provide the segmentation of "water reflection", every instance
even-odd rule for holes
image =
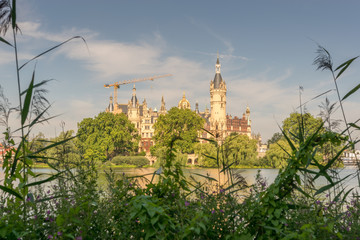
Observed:
[[[240,174],[245,180],[248,185],[254,184],[256,175],[260,170],[261,175],[267,182],[269,184],[273,183],[279,171],[278,169],[232,169],[232,174]],[[206,179],[196,174],[208,176],[215,179],[219,181],[219,173],[218,169],[210,168],[199,168],[193,169],[189,168],[185,168],[183,171],[186,178],[189,179],[191,175],[196,181],[202,182]],[[152,175],[157,169],[153,168],[116,168],[112,170],[116,178],[124,174],[127,176],[134,176],[147,175],[143,177],[151,181]],[[344,186],[348,186],[348,189],[354,187],[359,190],[357,177],[355,177],[356,169],[346,168],[337,170],[339,171],[340,178],[343,178],[350,174],[354,176],[346,179],[343,184]],[[36,168],[32,171],[37,174],[44,174],[36,179],[37,180],[41,180],[46,178],[51,174],[55,173],[55,171],[51,169],[43,168]],[[103,187],[106,183],[105,171],[109,172],[109,170],[99,170],[99,185]],[[316,180],[315,185],[318,188],[327,184],[326,178],[320,178]],[[224,174],[220,174],[220,182],[221,184],[225,182],[227,178]],[[0,171],[0,182],[1,184],[4,178],[4,173],[2,169]],[[145,186],[145,181],[139,181],[141,185]],[[32,179],[33,182],[35,179]]]

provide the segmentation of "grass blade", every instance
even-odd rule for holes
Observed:
[[[349,175],[345,177],[344,178],[339,180],[339,181],[332,183],[331,183],[327,185],[322,187],[318,190],[316,192],[314,195],[315,196],[324,192],[325,191],[326,191],[333,187],[337,184],[341,182],[350,176],[352,175]]]
[[[25,185],[24,187],[27,187],[40,185],[44,183],[49,182],[56,179],[58,176],[65,172],[66,171],[61,171],[63,172],[60,172],[48,178],[43,180],[30,183]]]
[[[200,176],[209,180],[217,182],[219,180],[216,180],[216,179],[209,176],[204,175],[197,173],[192,173],[192,174]]]
[[[19,69],[20,70],[30,62],[49,52],[61,46],[74,39],[78,39],[78,38],[82,39],[85,43],[86,45],[86,42],[84,38],[80,36],[76,36],[74,37],[73,37],[53,47],[41,53],[24,63]]]
[[[12,189],[8,188],[4,186],[0,185],[0,189],[3,190],[3,191],[8,193],[22,200],[23,198],[21,195]]]
[[[51,106],[50,104],[46,109],[43,109],[45,110],[41,112],[29,125],[30,128],[37,123],[40,118],[44,115]]]
[[[345,62],[336,68],[335,71],[339,70],[340,69],[341,69],[339,73],[337,74],[336,79],[338,79],[342,73],[346,70],[353,61],[359,57],[358,55],[357,57],[355,57]]]
[[[34,70],[32,75],[32,79],[28,88],[27,91],[25,99],[23,108],[21,114],[21,122],[23,126],[25,122],[28,115],[31,103],[33,90],[35,74],[35,70]]]
[[[350,126],[359,130],[360,130],[360,126],[359,126],[354,123],[349,123]]]
[[[68,138],[58,142],[56,142],[41,149],[33,153],[33,155],[35,155],[48,149],[53,148],[56,146],[61,145],[64,143],[65,143],[77,137],[78,136],[75,136]]]
[[[35,84],[33,87],[34,89],[43,85],[46,84],[46,83],[51,81],[55,79],[47,79],[49,80],[44,80],[39,83]],[[21,92],[21,96],[25,94],[26,93],[26,89],[25,91]]]
[[[360,88],[360,84],[358,84],[358,85],[346,94],[341,100],[342,102],[344,100],[354,93]]]
[[[3,38],[1,37],[0,36],[0,41],[6,44],[11,46],[12,47],[14,46],[11,44]]]

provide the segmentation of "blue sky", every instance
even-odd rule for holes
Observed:
[[[86,39],[87,46],[78,39],[56,51],[39,59],[36,63],[36,80],[56,79],[46,86],[49,91],[48,98],[53,104],[51,114],[60,116],[39,129],[51,138],[60,131],[59,123],[64,120],[66,129],[77,129],[76,124],[86,117],[93,117],[107,107],[112,90],[102,87],[106,83],[170,73],[172,77],[136,84],[138,99],[142,102],[145,97],[149,106],[159,109],[162,95],[168,108],[177,105],[184,91],[193,109],[197,101],[201,111],[210,106],[209,84],[215,73],[216,54],[219,50],[222,76],[227,85],[227,112],[233,116],[242,116],[247,104],[251,110],[253,133],[260,133],[265,141],[278,131],[278,126],[299,104],[298,87],[303,86],[302,100],[306,101],[321,93],[334,88],[329,72],[315,71],[313,64],[318,42],[330,51],[336,66],[348,59],[360,55],[360,1],[332,1],[326,0],[304,1],[126,1],[94,1],[90,0],[64,1],[24,0],[18,2],[18,21],[23,34],[18,36],[21,63],[40,52],[73,36],[80,35]],[[13,105],[17,104],[14,66],[11,49],[4,45],[0,45],[0,69],[2,76],[0,81]],[[344,94],[360,82],[359,61],[354,63],[339,81],[340,93]],[[345,102],[345,110],[350,121],[356,121],[360,116],[360,91]],[[131,98],[132,84],[119,88],[118,102],[125,103]],[[320,111],[318,105],[325,101],[324,97],[306,104],[307,110],[316,116]],[[35,63],[27,66],[21,74],[23,87],[29,82]],[[332,102],[336,100],[335,91],[327,95]],[[340,112],[336,111],[333,118],[340,118]],[[9,33],[5,38],[10,39]]]

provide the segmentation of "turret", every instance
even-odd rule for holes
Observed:
[[[215,75],[214,80],[211,81],[210,86],[210,102],[211,106],[210,125],[210,130],[214,132],[216,136],[217,136],[221,139],[225,138],[226,134],[227,127],[226,122],[226,90],[227,92],[225,81],[223,81],[221,74],[221,65],[219,59],[219,53],[217,59],[215,66]]]

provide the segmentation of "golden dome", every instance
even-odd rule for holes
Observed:
[[[190,109],[190,104],[188,100],[187,100],[185,96],[185,92],[184,91],[182,99],[179,101],[178,106],[179,109]]]

